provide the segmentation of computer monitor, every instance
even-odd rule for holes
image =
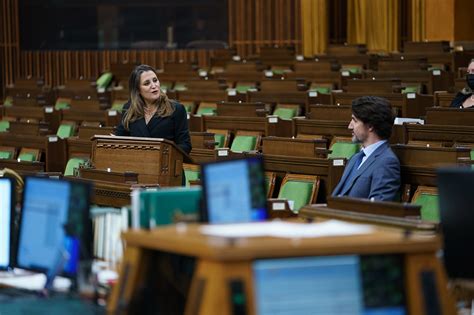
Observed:
[[[13,251],[14,245],[13,239],[15,206],[14,190],[15,188],[13,179],[5,177],[1,177],[0,180],[0,269],[3,270],[7,269],[12,266]]]
[[[474,278],[474,254],[471,252],[472,248],[468,245],[470,241],[474,239],[474,194],[470,191],[474,186],[474,170],[465,167],[461,168],[448,168],[437,170],[437,182],[439,197],[439,202],[441,225],[443,234],[444,250],[444,260],[447,273],[450,278]]]
[[[268,218],[266,199],[266,195],[265,176],[262,157],[248,157],[248,158],[225,160],[202,164],[201,169],[201,175],[203,190],[203,213],[202,218],[204,222],[215,223],[234,223],[243,222],[262,221]]]
[[[60,269],[55,273],[66,276],[73,276],[77,275],[79,260],[92,259],[92,223],[89,212],[91,187],[90,183],[69,180],[35,177],[26,177],[24,186],[22,210],[20,218],[17,252],[17,267],[49,273],[53,270]]]
[[[252,265],[253,270],[255,313],[261,315],[279,314],[284,315],[293,315],[314,314],[337,315],[341,314],[356,315],[376,314],[381,315],[407,315],[405,292],[403,255],[343,255],[339,256],[302,257],[257,260]]]

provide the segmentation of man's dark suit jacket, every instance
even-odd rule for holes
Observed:
[[[156,138],[162,138],[173,141],[176,144],[185,152],[189,154],[191,151],[191,144],[188,126],[187,115],[186,111],[183,105],[177,102],[171,102],[175,109],[172,115],[167,117],[160,117],[155,115],[146,125],[144,117],[133,122],[129,123],[129,130],[125,129],[122,122],[117,128],[115,135],[120,136],[147,137]],[[130,106],[130,102],[124,105],[123,117]]]
[[[344,184],[356,160],[351,158],[345,168],[342,178],[334,190],[331,196],[343,196],[372,199],[379,201],[394,201],[399,198],[400,182],[400,164],[398,159],[391,149],[389,143],[384,143],[377,148],[357,170],[349,186],[343,190]]]

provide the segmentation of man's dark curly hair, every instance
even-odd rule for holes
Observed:
[[[356,118],[374,129],[375,133],[382,139],[386,140],[391,137],[392,128],[394,120],[394,116],[392,111],[392,107],[389,101],[382,97],[370,96],[364,96],[353,100],[352,103],[352,113]]]

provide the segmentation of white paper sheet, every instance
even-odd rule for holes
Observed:
[[[296,223],[276,221],[268,222],[231,224],[219,225],[206,225],[201,227],[200,232],[206,235],[231,238],[260,237],[268,236],[272,237],[293,238],[307,238],[318,237],[341,236],[364,234],[368,234],[373,231],[373,227],[369,225],[356,224],[335,220],[329,220],[321,223]]]

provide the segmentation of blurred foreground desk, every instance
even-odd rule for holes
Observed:
[[[448,293],[444,271],[436,256],[441,244],[440,239],[434,235],[405,234],[402,230],[374,228],[366,234],[332,237],[306,238],[289,238],[261,237],[233,239],[201,235],[198,225],[190,225],[185,228],[171,226],[149,231],[130,231],[123,235],[127,246],[119,280],[109,300],[108,311],[115,314],[128,313],[128,306],[133,293],[141,287],[144,280],[153,273],[159,263],[151,261],[157,251],[196,257],[197,264],[187,298],[185,314],[219,315],[256,314],[287,314],[398,314],[424,315],[432,314],[455,315],[454,302]]]

